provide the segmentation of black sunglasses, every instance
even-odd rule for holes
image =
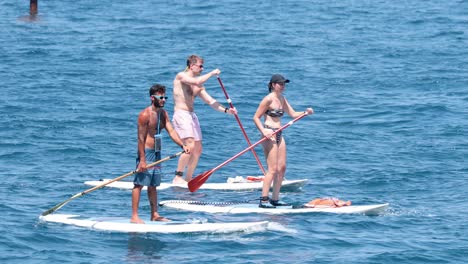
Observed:
[[[169,98],[166,96],[159,96],[153,95],[152,97],[156,99],[158,99],[163,100],[163,99],[167,100]]]

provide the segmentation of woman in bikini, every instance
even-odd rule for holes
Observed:
[[[263,143],[264,153],[267,161],[268,169],[263,182],[262,195],[260,199],[259,207],[264,208],[274,208],[277,206],[287,206],[288,204],[279,200],[279,194],[286,168],[286,143],[282,135],[281,131],[272,137],[269,136],[276,130],[281,127],[281,118],[285,112],[294,119],[299,116],[304,112],[296,112],[290,105],[283,94],[286,84],[290,81],[279,74],[274,74],[271,79],[268,85],[269,90],[269,94],[261,101],[253,118],[255,124],[263,136],[271,138]],[[308,108],[304,111],[308,114],[313,114],[313,108]],[[272,195],[271,200],[269,197],[269,190],[273,182]],[[260,121],[263,116],[264,122]]]

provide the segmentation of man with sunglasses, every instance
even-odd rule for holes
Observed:
[[[229,114],[237,114],[236,108],[229,108],[222,105],[216,100],[209,95],[204,86],[204,83],[213,76],[220,74],[220,70],[216,69],[206,74],[202,75],[204,59],[196,55],[192,55],[187,58],[187,66],[185,70],[177,74],[173,82],[174,107],[173,124],[176,131],[185,144],[189,146],[191,150],[190,155],[184,153],[180,157],[173,181],[174,184],[181,184],[191,180],[202,151],[202,137],[200,125],[197,116],[194,111],[194,99],[198,96],[207,104],[217,111]],[[183,177],[185,169],[187,169],[185,179]]]
[[[168,133],[171,139],[177,144],[182,147],[187,155],[190,153],[190,147],[185,145],[172,126],[167,112],[163,108],[168,97],[165,96],[166,88],[159,84],[154,84],[149,91],[151,101],[151,105],[142,110],[138,117],[138,143],[137,172],[134,179],[134,187],[132,191],[132,216],[130,221],[133,223],[145,223],[139,217],[138,210],[141,192],[143,186],[147,186],[148,199],[150,204],[151,212],[150,221],[168,221],[168,219],[160,216],[157,210],[157,191],[156,187],[160,185],[161,179],[161,166],[156,166],[152,168],[147,168],[147,164],[161,159],[161,130],[165,129]]]

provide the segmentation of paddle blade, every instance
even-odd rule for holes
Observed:
[[[66,204],[72,200],[83,195],[83,193],[77,193],[68,199],[45,211],[40,215],[45,216],[54,212],[61,208]]]
[[[46,211],[45,211],[40,215],[45,216],[52,213],[56,211],[62,207],[68,202],[70,201],[68,200],[64,202],[63,202],[59,204],[58,204],[52,208],[51,208]]]
[[[213,170],[209,170],[199,175],[188,182],[188,187],[190,191],[190,192],[194,192],[198,190],[207,180],[211,175],[213,172]]]

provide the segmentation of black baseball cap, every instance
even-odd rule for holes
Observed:
[[[282,75],[278,74],[274,74],[274,76],[273,74],[270,80],[270,83],[277,83],[281,82],[288,83],[291,81],[287,79],[285,79]]]

